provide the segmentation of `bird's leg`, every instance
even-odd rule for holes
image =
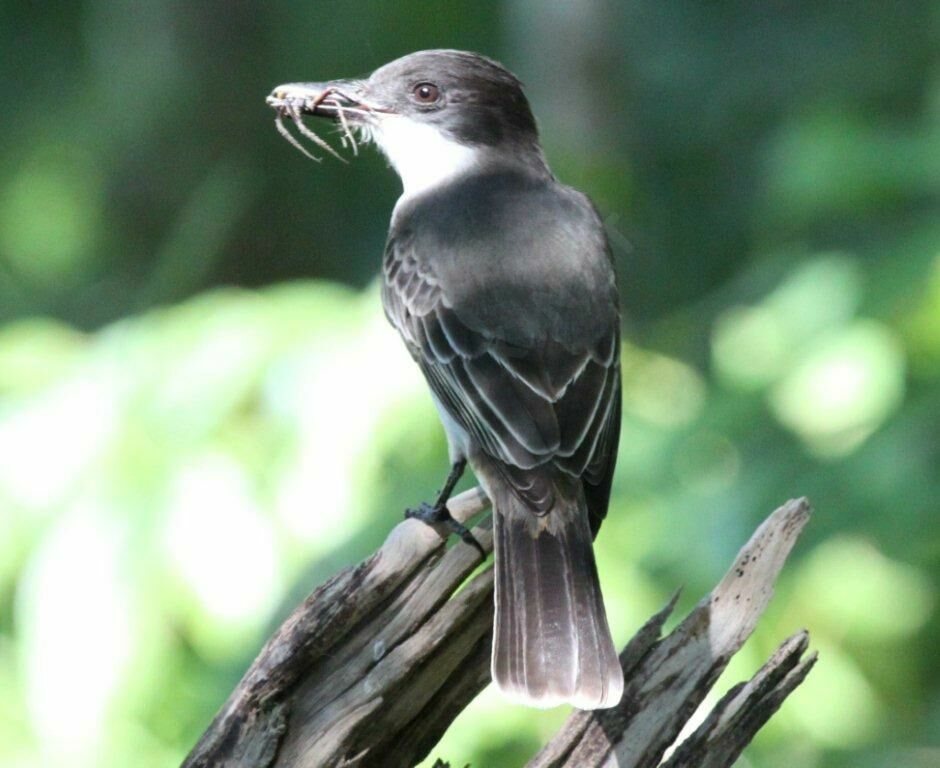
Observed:
[[[450,471],[445,481],[443,488],[439,493],[434,507],[446,507],[446,503],[449,499],[456,485],[464,473],[466,466],[466,459],[461,458],[452,464]]]
[[[468,528],[453,518],[447,507],[447,502],[457,483],[461,477],[466,467],[466,458],[454,462],[442,488],[433,505],[423,502],[419,507],[406,509],[404,517],[417,519],[429,525],[444,524],[460,537],[466,543],[476,548],[484,560],[487,554]]]

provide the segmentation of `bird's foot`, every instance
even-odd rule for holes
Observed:
[[[404,517],[419,520],[431,526],[442,524],[446,526],[460,537],[464,543],[474,547],[480,554],[481,558],[485,560],[487,555],[485,550],[469,529],[453,517],[445,504],[435,506],[423,501],[417,508],[407,508]]]

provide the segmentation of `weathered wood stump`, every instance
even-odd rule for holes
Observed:
[[[301,766],[412,766],[427,756],[452,721],[489,681],[493,575],[490,566],[469,578],[481,563],[478,552],[460,542],[446,550],[442,534],[417,521],[405,520],[394,528],[381,548],[359,565],[344,569],[313,592],[271,637],[185,761],[182,767],[297,768]],[[669,635],[661,639],[662,627],[674,607],[675,599],[648,621],[619,655],[626,677],[625,697],[617,707],[596,712],[575,711],[551,741],[528,764],[534,768],[613,766],[729,766],[812,667],[816,655],[805,655],[809,637],[804,630],[787,639],[752,679],[731,689],[693,733],[662,759],[733,655],[751,633],[772,595],[774,582],[810,514],[807,501],[795,499],[771,514],[742,549],[725,577]],[[489,501],[478,488],[450,500],[453,516],[464,523],[486,509]],[[488,552],[493,540],[488,519],[473,531]]]

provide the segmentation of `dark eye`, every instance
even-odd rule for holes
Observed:
[[[424,82],[415,86],[413,90],[413,96],[419,103],[426,104],[432,104],[438,101],[440,97],[440,89],[433,83]]]

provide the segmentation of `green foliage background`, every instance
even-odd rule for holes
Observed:
[[[620,271],[625,312],[625,421],[612,509],[597,548],[615,634],[622,643],[681,584],[686,609],[711,586],[759,520],[787,497],[807,494],[817,509],[763,623],[717,688],[749,676],[780,639],[806,625],[822,661],[740,761],[753,766],[924,766],[940,764],[940,524],[940,10],[936,3],[536,2],[261,3],[150,1],[0,4],[0,707],[0,763],[4,766],[161,766],[178,764],[279,618],[327,574],[368,554],[408,505],[431,495],[445,471],[445,444],[422,384],[379,309],[375,277],[398,182],[372,152],[348,165],[308,162],[276,135],[263,97],[279,82],[358,75],[411,50],[440,46],[479,50],[503,61],[527,82],[551,164],[562,179],[590,193],[607,219]],[[511,707],[488,689],[453,727],[436,754],[478,766],[518,766],[565,716]]]

